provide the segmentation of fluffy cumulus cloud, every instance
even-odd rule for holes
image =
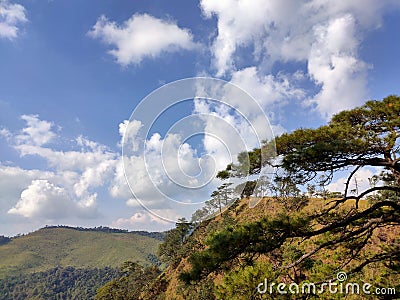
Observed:
[[[304,97],[304,91],[293,84],[297,81],[296,76],[291,76],[281,73],[279,73],[275,76],[271,74],[264,75],[255,67],[249,67],[233,72],[232,75],[231,82],[238,85],[256,99],[263,109],[270,107],[278,102],[281,103],[287,100],[287,99],[300,98]],[[244,108],[245,103],[241,104]]]
[[[217,17],[218,32],[212,43],[211,49],[217,76],[226,76],[233,79],[243,71],[240,66],[242,49],[252,50],[253,54],[253,64],[261,70],[267,70],[258,74],[260,82],[265,81],[268,71],[274,63],[279,62],[283,63],[300,62],[307,64],[307,76],[319,90],[315,95],[309,94],[303,98],[304,104],[313,106],[323,118],[328,118],[334,113],[344,108],[349,108],[361,104],[365,99],[367,93],[366,78],[369,65],[360,58],[358,51],[366,31],[380,26],[384,13],[390,9],[400,6],[399,1],[376,1],[372,0],[340,1],[316,0],[309,1],[287,0],[259,0],[255,1],[235,0],[224,0],[218,1],[202,0],[200,4],[203,14],[207,18]],[[289,93],[285,98],[289,99],[293,96]],[[277,80],[269,76],[269,80]],[[256,86],[255,91],[259,90]]]
[[[55,173],[51,172],[44,171],[32,169],[34,170],[26,170],[19,167],[11,166],[0,164],[0,188],[1,192],[0,197],[0,211],[3,213],[7,212],[15,203],[20,196],[23,191],[30,185],[33,180],[37,179],[41,179],[45,180],[51,178]]]
[[[363,60],[358,52],[368,31],[380,27],[385,13],[393,8],[400,8],[400,2],[395,0],[376,1],[372,0],[339,1],[319,0],[256,0],[252,1],[240,0],[200,0],[200,7],[204,17],[217,19],[217,29],[211,38],[209,47],[216,76],[229,80],[247,89],[260,103],[263,109],[270,109],[270,104],[278,104],[284,106],[294,101],[318,113],[323,119],[328,119],[336,112],[362,104],[368,96],[367,83],[368,70],[374,66]],[[93,38],[98,38],[113,48],[108,52],[113,55],[121,65],[138,64],[146,57],[155,58],[166,52],[195,48],[193,37],[188,29],[180,28],[174,21],[158,19],[147,14],[135,14],[121,25],[109,20],[104,16],[100,17],[89,33]],[[273,68],[278,64],[290,64],[290,73],[278,72]]]
[[[8,211],[11,214],[17,214],[29,218],[38,218],[48,220],[56,219],[59,220],[73,215],[79,217],[88,217],[96,215],[95,195],[92,195],[87,199],[77,202],[73,200],[66,189],[55,185],[48,180],[42,180],[33,180],[29,186],[21,193],[20,199],[16,205]]]
[[[118,63],[124,66],[131,64],[137,64],[147,57],[154,58],[158,56],[163,52],[173,52],[182,49],[193,49],[195,45],[193,38],[189,30],[180,28],[174,21],[158,19],[147,14],[135,14],[121,25],[109,20],[104,16],[100,17],[89,33],[92,38],[99,38],[105,43],[115,47],[108,52],[115,57]]]
[[[22,131],[16,138],[18,144],[25,144],[23,143],[31,144],[37,146],[41,146],[51,141],[56,135],[52,130],[53,124],[50,122],[44,120],[40,120],[37,115],[21,115],[21,119],[25,121],[27,125]]]
[[[224,1],[201,0],[200,5],[204,14],[208,19],[215,15],[218,19],[218,34],[213,43],[212,47],[212,51],[214,58],[214,64],[217,70],[217,76],[221,76],[235,68],[235,56],[236,50],[240,47],[252,44],[254,47],[254,54],[257,56],[261,53],[262,41],[268,26],[274,21],[273,16],[277,16],[279,7],[280,7],[280,15],[290,7],[285,5],[284,1],[267,1],[259,0],[250,2],[246,1],[222,0]]]
[[[0,0],[0,38],[15,39],[18,35],[19,30],[18,26],[23,23],[27,22],[26,13],[25,9],[22,5],[10,3],[8,0]]]
[[[273,127],[281,134],[284,129],[279,126],[272,127],[269,121],[272,115],[273,108],[278,102],[283,101],[289,96],[294,98],[302,96],[303,91],[292,86],[285,74],[261,76],[256,67],[248,67],[233,73],[230,83],[224,84],[217,80],[209,83],[199,81],[196,87],[197,96],[194,101],[194,114],[198,114],[203,127],[200,131],[205,133],[202,145],[207,155],[211,158],[207,162],[218,171],[224,169],[229,164],[237,161],[237,155],[241,152],[260,147],[262,141],[273,138]]]
[[[189,218],[195,209],[199,208],[221,182],[215,178],[217,172],[236,160],[239,153],[260,146],[262,140],[272,137],[267,118],[263,115],[263,111],[258,103],[242,90],[235,85],[218,80],[196,80],[190,88],[196,95],[193,105],[193,113],[181,118],[170,127],[165,135],[155,132],[147,136],[143,136],[150,122],[148,114],[142,121],[134,120],[121,123],[119,132],[124,134],[123,157],[124,167],[120,166],[116,167],[115,182],[110,189],[112,196],[128,198],[127,205],[136,207],[144,206],[153,210],[165,211],[166,215],[161,215],[165,220],[169,218],[168,211],[175,211],[179,216]],[[267,77],[258,82],[255,69],[251,68],[238,75],[246,79],[248,86],[258,86],[259,92],[269,93],[272,98],[271,103],[294,91],[283,77],[280,81],[274,81]],[[127,178],[135,198],[126,187],[120,186],[123,177]],[[198,139],[194,143],[190,141],[196,134]]]
[[[133,229],[131,228],[152,231],[162,231],[170,229],[171,223],[161,218],[156,216],[157,210],[152,213],[144,210],[140,210],[131,216],[127,218],[119,218],[111,224],[111,227]],[[163,210],[160,215],[168,215],[169,219],[178,219],[179,217],[175,215],[174,211],[167,211]]]
[[[3,134],[11,145],[24,157],[38,157],[44,160],[48,166],[48,170],[26,170],[16,167],[0,165],[0,172],[1,182],[4,183],[1,207],[3,212],[7,210],[9,214],[17,215],[32,219],[55,220],[71,217],[76,218],[93,218],[99,215],[96,188],[101,187],[112,179],[115,167],[118,162],[119,155],[109,150],[104,146],[80,136],[75,141],[74,146],[77,150],[63,151],[55,149],[55,143],[59,139],[57,127],[52,123],[41,119],[36,115],[24,115],[20,117],[26,122],[26,126],[16,134],[7,130],[7,134]]]
[[[37,115],[24,115],[20,118],[26,122],[26,126],[19,133],[15,134],[11,140],[13,147],[18,150],[21,156],[38,156],[44,158],[51,167],[68,174],[68,171],[81,172],[83,176],[81,178],[83,186],[88,181],[92,184],[99,185],[99,178],[101,179],[103,175],[114,164],[117,155],[105,146],[81,136],[77,137],[75,141],[75,146],[80,150],[68,151],[55,150],[51,142],[57,137],[56,126],[52,123],[45,120],[40,120]]]
[[[226,90],[226,95],[219,101],[210,101],[203,99],[196,99],[194,103],[194,112],[200,114],[201,118],[204,123],[203,128],[205,134],[203,140],[204,149],[211,159],[208,161],[209,165],[217,170],[225,169],[226,165],[235,161],[238,153],[260,146],[260,141],[266,138],[265,134],[268,132],[268,125],[265,118],[262,114],[262,110],[256,105],[251,105],[251,103],[256,104],[253,100],[240,102],[234,97],[228,97],[233,94]],[[224,99],[234,100],[228,101],[229,105],[225,104]],[[257,121],[259,117],[261,121],[258,127]]]
[[[315,41],[312,46],[308,62],[308,68],[309,74],[316,84],[321,86],[320,92],[309,101],[315,103],[317,109],[323,117],[328,118],[339,109],[350,109],[366,99],[366,78],[368,65],[357,57],[357,50],[359,43],[356,37],[355,23],[355,19],[350,13],[330,21],[326,26],[319,26],[315,28]]]
[[[112,225],[132,228],[166,228],[172,224],[166,220],[174,221],[183,216],[189,218],[193,210],[181,206],[177,209],[172,205],[178,201],[182,203],[201,202],[207,199],[211,191],[207,189],[202,192],[193,188],[215,176],[215,164],[206,162],[197,156],[197,151],[188,144],[177,134],[170,134],[163,138],[157,132],[146,140],[139,138],[139,132],[142,125],[139,121],[123,121],[119,126],[119,131],[125,143],[129,145],[131,151],[136,151],[136,155],[125,157],[125,168],[120,154],[110,150],[105,146],[81,136],[77,137],[69,146],[70,150],[59,150],[61,141],[61,129],[51,122],[41,119],[36,115],[24,115],[20,118],[25,121],[25,126],[15,133],[3,128],[1,134],[23,158],[39,158],[47,164],[40,170],[28,170],[18,167],[0,164],[0,187],[2,191],[0,198],[0,213],[9,218],[26,218],[33,222],[52,222],[95,218],[101,215],[98,196],[99,189],[103,194],[108,191],[110,196],[118,201],[123,200],[136,214],[127,219],[117,219]],[[126,183],[126,177],[128,177],[134,196]],[[145,205],[152,213],[144,211],[141,205]],[[141,141],[146,143],[145,149]]]
[[[179,134],[168,134],[163,139],[159,133],[155,133],[145,140],[138,134],[137,129],[142,126],[139,121],[134,120],[130,122],[123,122],[120,127],[125,128],[129,125],[130,130],[120,132],[125,133],[124,140],[126,149],[133,150],[126,152],[123,158],[124,165],[120,163],[116,165],[114,179],[110,187],[110,192],[113,197],[127,199],[126,205],[137,208],[144,206],[153,212],[157,211],[161,218],[175,221],[186,214],[190,218],[192,208],[182,207],[181,203],[195,203],[205,201],[209,195],[210,189],[202,190],[196,189],[215,175],[214,165],[206,163],[202,164],[196,150],[186,143]],[[129,182],[130,190],[126,184],[125,176]],[[137,219],[136,215],[129,223]],[[175,211],[176,215],[170,213]],[[131,147],[133,142],[135,146]]]

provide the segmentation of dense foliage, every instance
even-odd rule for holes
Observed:
[[[157,277],[160,273],[159,269],[155,266],[151,267],[143,267],[133,262],[125,262],[121,268],[121,276],[112,280],[100,288],[97,293],[95,299],[98,300],[134,300],[139,299],[142,292],[146,293],[149,286]]]
[[[57,267],[48,271],[16,276],[11,276],[0,280],[0,299],[5,300],[12,299],[16,300],[37,299],[93,299],[98,288],[107,282],[118,276],[118,270],[110,268],[78,269],[71,267],[61,268],[63,267]]]
[[[281,167],[288,171],[292,177],[302,183],[308,181],[318,175],[318,172],[324,172],[327,179],[331,178],[335,171],[345,168],[355,167],[359,168],[367,166],[382,167],[393,175],[398,186],[400,182],[400,164],[399,160],[400,146],[399,140],[400,122],[400,96],[390,96],[380,101],[369,101],[361,107],[339,113],[332,118],[328,125],[313,129],[299,129],[291,133],[284,134],[275,140],[278,154],[283,156]]]
[[[193,228],[192,224],[188,222],[183,218],[177,223],[175,228],[170,230],[165,233],[165,238],[163,243],[159,245],[158,254],[161,261],[167,264],[176,265],[184,255],[183,247],[182,246],[185,241],[186,237],[190,232]]]

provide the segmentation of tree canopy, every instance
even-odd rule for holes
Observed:
[[[238,165],[229,165],[223,175],[240,176],[259,173],[264,165],[273,165],[279,172],[279,182],[288,182],[305,186],[311,191],[310,183],[317,178],[323,188],[331,182],[335,173],[339,171],[347,171],[347,178],[340,197],[326,202],[325,206],[321,209],[299,213],[284,213],[275,217],[268,217],[254,223],[231,227],[213,235],[208,241],[208,248],[192,255],[189,259],[192,265],[192,270],[182,273],[181,279],[187,282],[198,280],[209,273],[223,269],[231,261],[239,258],[245,261],[251,260],[255,255],[271,254],[287,242],[297,238],[300,244],[307,240],[314,241],[307,251],[295,257],[280,268],[288,268],[299,267],[319,252],[334,247],[342,247],[340,267],[350,274],[361,271],[367,265],[380,262],[396,273],[400,271],[400,241],[398,237],[389,241],[375,252],[363,251],[379,228],[388,228],[400,225],[400,142],[400,96],[390,96],[380,101],[368,101],[363,106],[335,114],[328,124],[314,129],[300,129],[284,134],[265,144],[262,149],[255,149],[246,156],[244,152],[239,155]],[[351,181],[362,167],[381,167],[381,172],[370,179],[371,187],[353,194],[348,191]],[[275,145],[278,157],[267,160],[260,159],[262,152],[267,153]],[[362,198],[370,201],[360,209],[358,203]],[[351,200],[355,200],[355,205],[347,203]],[[247,168],[247,174],[241,172]],[[294,196],[301,200],[301,195]],[[293,185],[292,190],[298,190]]]
[[[298,129],[291,133],[286,133],[275,139],[278,155],[282,156],[281,166],[292,175],[301,183],[305,182],[316,176],[318,172],[326,172],[329,179],[334,172],[343,168],[370,166],[385,167],[396,179],[398,185],[400,181],[399,139],[400,123],[400,98],[396,96],[390,96],[380,101],[368,101],[364,106],[335,114],[327,126],[322,126],[316,129]]]

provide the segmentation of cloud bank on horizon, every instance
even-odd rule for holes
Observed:
[[[229,81],[251,94],[268,116],[275,134],[285,132],[284,114],[294,109],[301,111],[303,116],[312,116],[323,122],[339,111],[361,105],[370,95],[370,82],[369,73],[374,67],[374,62],[364,60],[360,53],[369,34],[384,26],[386,13],[398,12],[400,4],[397,0],[378,1],[370,0],[340,1],[318,0],[307,1],[289,0],[259,0],[255,1],[235,0],[201,0],[198,4],[198,12],[204,25],[183,23],[169,12],[162,16],[147,11],[142,13],[134,11],[126,18],[115,20],[105,12],[97,16],[90,26],[82,27],[81,32],[83,38],[113,60],[99,59],[98,64],[113,64],[119,67],[118,72],[141,69],[152,63],[163,64],[175,55],[193,55],[192,60],[201,57],[208,65],[194,63],[192,68],[184,74],[211,76]],[[6,124],[0,124],[0,138],[18,155],[12,162],[0,157],[0,233],[13,234],[50,223],[95,224],[106,221],[109,225],[134,229],[160,230],[168,228],[171,224],[147,212],[136,202],[127,186],[120,153],[121,143],[105,145],[80,135],[72,139],[64,136],[66,129],[54,123],[51,117],[42,118],[39,106],[36,111],[29,111],[20,115],[21,126],[12,129]],[[12,44],[29,36],[29,28],[36,19],[31,20],[29,8],[8,0],[0,0],[0,45]],[[178,135],[163,135],[164,128],[156,128],[146,141],[155,173],[161,147],[164,143],[179,151],[180,164],[190,173],[196,171],[200,149],[186,142]],[[211,114],[231,123],[241,132],[248,130],[247,125],[235,117],[230,110],[207,101],[194,101],[188,112]],[[146,169],[137,167],[130,180],[143,189],[144,196],[150,203],[160,201],[147,187]],[[212,139],[203,138],[200,148],[217,161],[230,162],[226,155]],[[119,127],[120,139],[129,127],[133,138],[142,125],[138,120],[128,121],[121,117]],[[249,116],[252,124],[257,128],[260,116],[258,111],[245,103],[237,103],[238,110]],[[228,140],[233,138],[222,128],[214,128],[212,121],[206,122],[203,129]],[[178,218],[177,212],[158,204],[154,209],[171,218]],[[207,194],[190,194],[188,200],[206,200]],[[164,153],[168,161],[176,163],[176,152]],[[179,194],[180,190],[166,184],[169,195]],[[340,178],[331,188],[340,188]],[[113,203],[123,203],[114,212]],[[213,180],[210,191],[219,183]],[[161,183],[165,179],[161,174],[158,179]],[[118,129],[115,125],[114,132],[118,137]],[[365,172],[365,177],[370,176],[372,172]],[[29,167],[22,166],[30,160]],[[152,91],[145,90],[144,95]]]

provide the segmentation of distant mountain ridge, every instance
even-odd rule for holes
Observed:
[[[107,267],[118,268],[126,261],[133,261],[143,265],[150,265],[155,263],[157,249],[163,238],[163,233],[142,231],[134,232],[106,227],[87,228],[59,225],[61,226],[48,226],[31,233],[10,238],[3,237],[0,246],[0,278],[12,275],[33,273],[46,271],[56,267],[93,268],[103,268]]]
[[[65,225],[47,225],[43,228],[63,228],[81,231],[94,231],[110,233],[129,233],[136,234],[153,238],[158,240],[163,241],[164,239],[165,234],[163,232],[159,232],[137,231],[129,231],[126,229],[111,228],[106,226],[92,227],[87,228],[85,227],[77,227]]]

